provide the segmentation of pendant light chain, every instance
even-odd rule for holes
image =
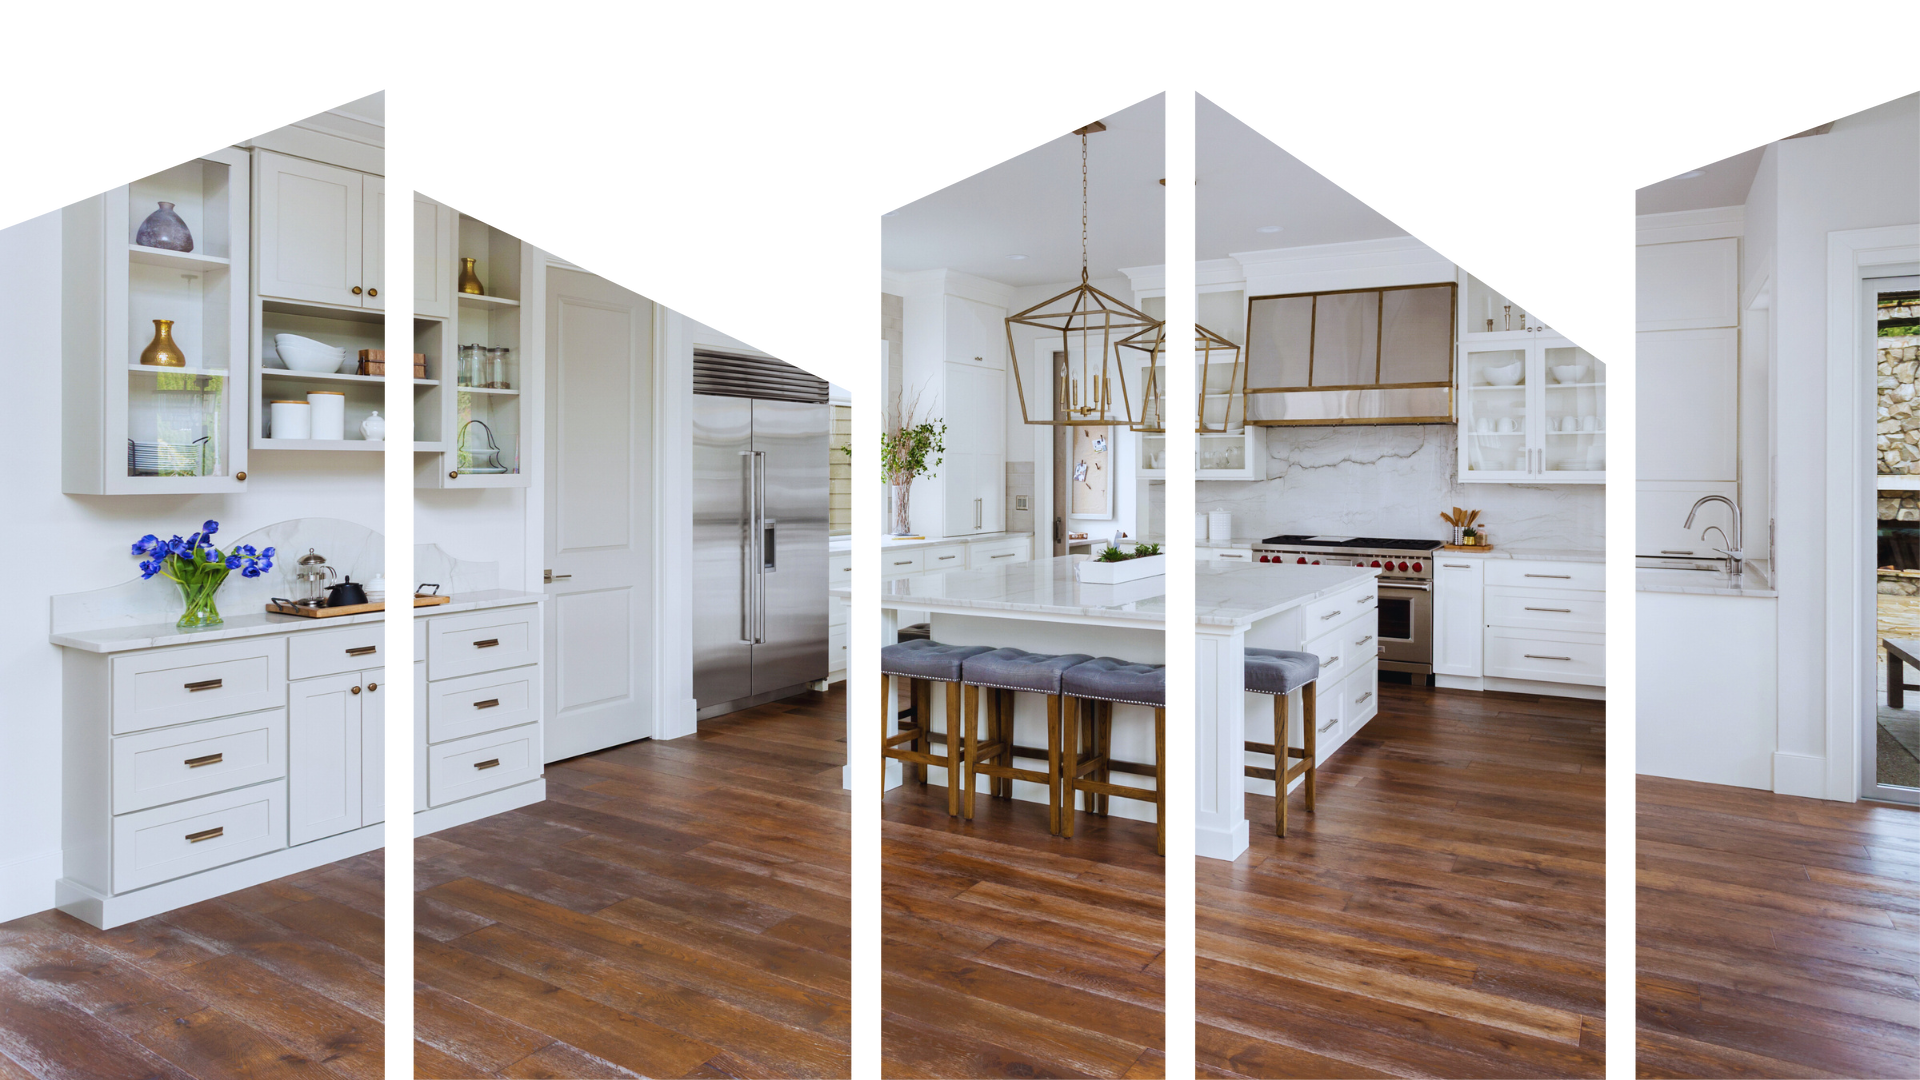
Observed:
[[[1082,142],[1082,273],[1081,279],[1083,284],[1089,280],[1087,244],[1088,232],[1088,138],[1084,132],[1081,136]]]

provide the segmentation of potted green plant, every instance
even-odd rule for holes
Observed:
[[[1075,565],[1077,580],[1084,583],[1109,585],[1166,575],[1166,557],[1158,544],[1140,543],[1124,547],[1109,544],[1092,558],[1079,561]]]
[[[883,433],[882,462],[884,478],[891,486],[894,514],[894,536],[913,535],[910,520],[910,492],[913,481],[920,476],[933,477],[943,461],[945,424],[939,417],[919,418],[920,400],[918,395],[897,410],[894,423]]]

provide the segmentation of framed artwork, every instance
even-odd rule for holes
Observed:
[[[1112,472],[1113,428],[1109,425],[1074,426],[1071,444],[1071,498],[1069,502],[1069,515],[1076,518],[1113,519],[1114,511],[1111,483]]]

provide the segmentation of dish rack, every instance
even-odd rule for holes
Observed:
[[[131,439],[127,440],[128,476],[198,476],[207,474],[207,458],[211,443],[210,436],[203,436],[192,443],[184,445],[160,441],[142,442]]]

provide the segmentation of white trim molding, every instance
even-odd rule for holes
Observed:
[[[1636,216],[1636,245],[1645,245],[1725,238],[1738,238],[1744,235],[1744,206],[1723,207],[1640,215]]]
[[[1373,240],[1233,253],[1231,257],[1241,265],[1249,296],[1455,281],[1457,266],[1413,237],[1402,236]]]

